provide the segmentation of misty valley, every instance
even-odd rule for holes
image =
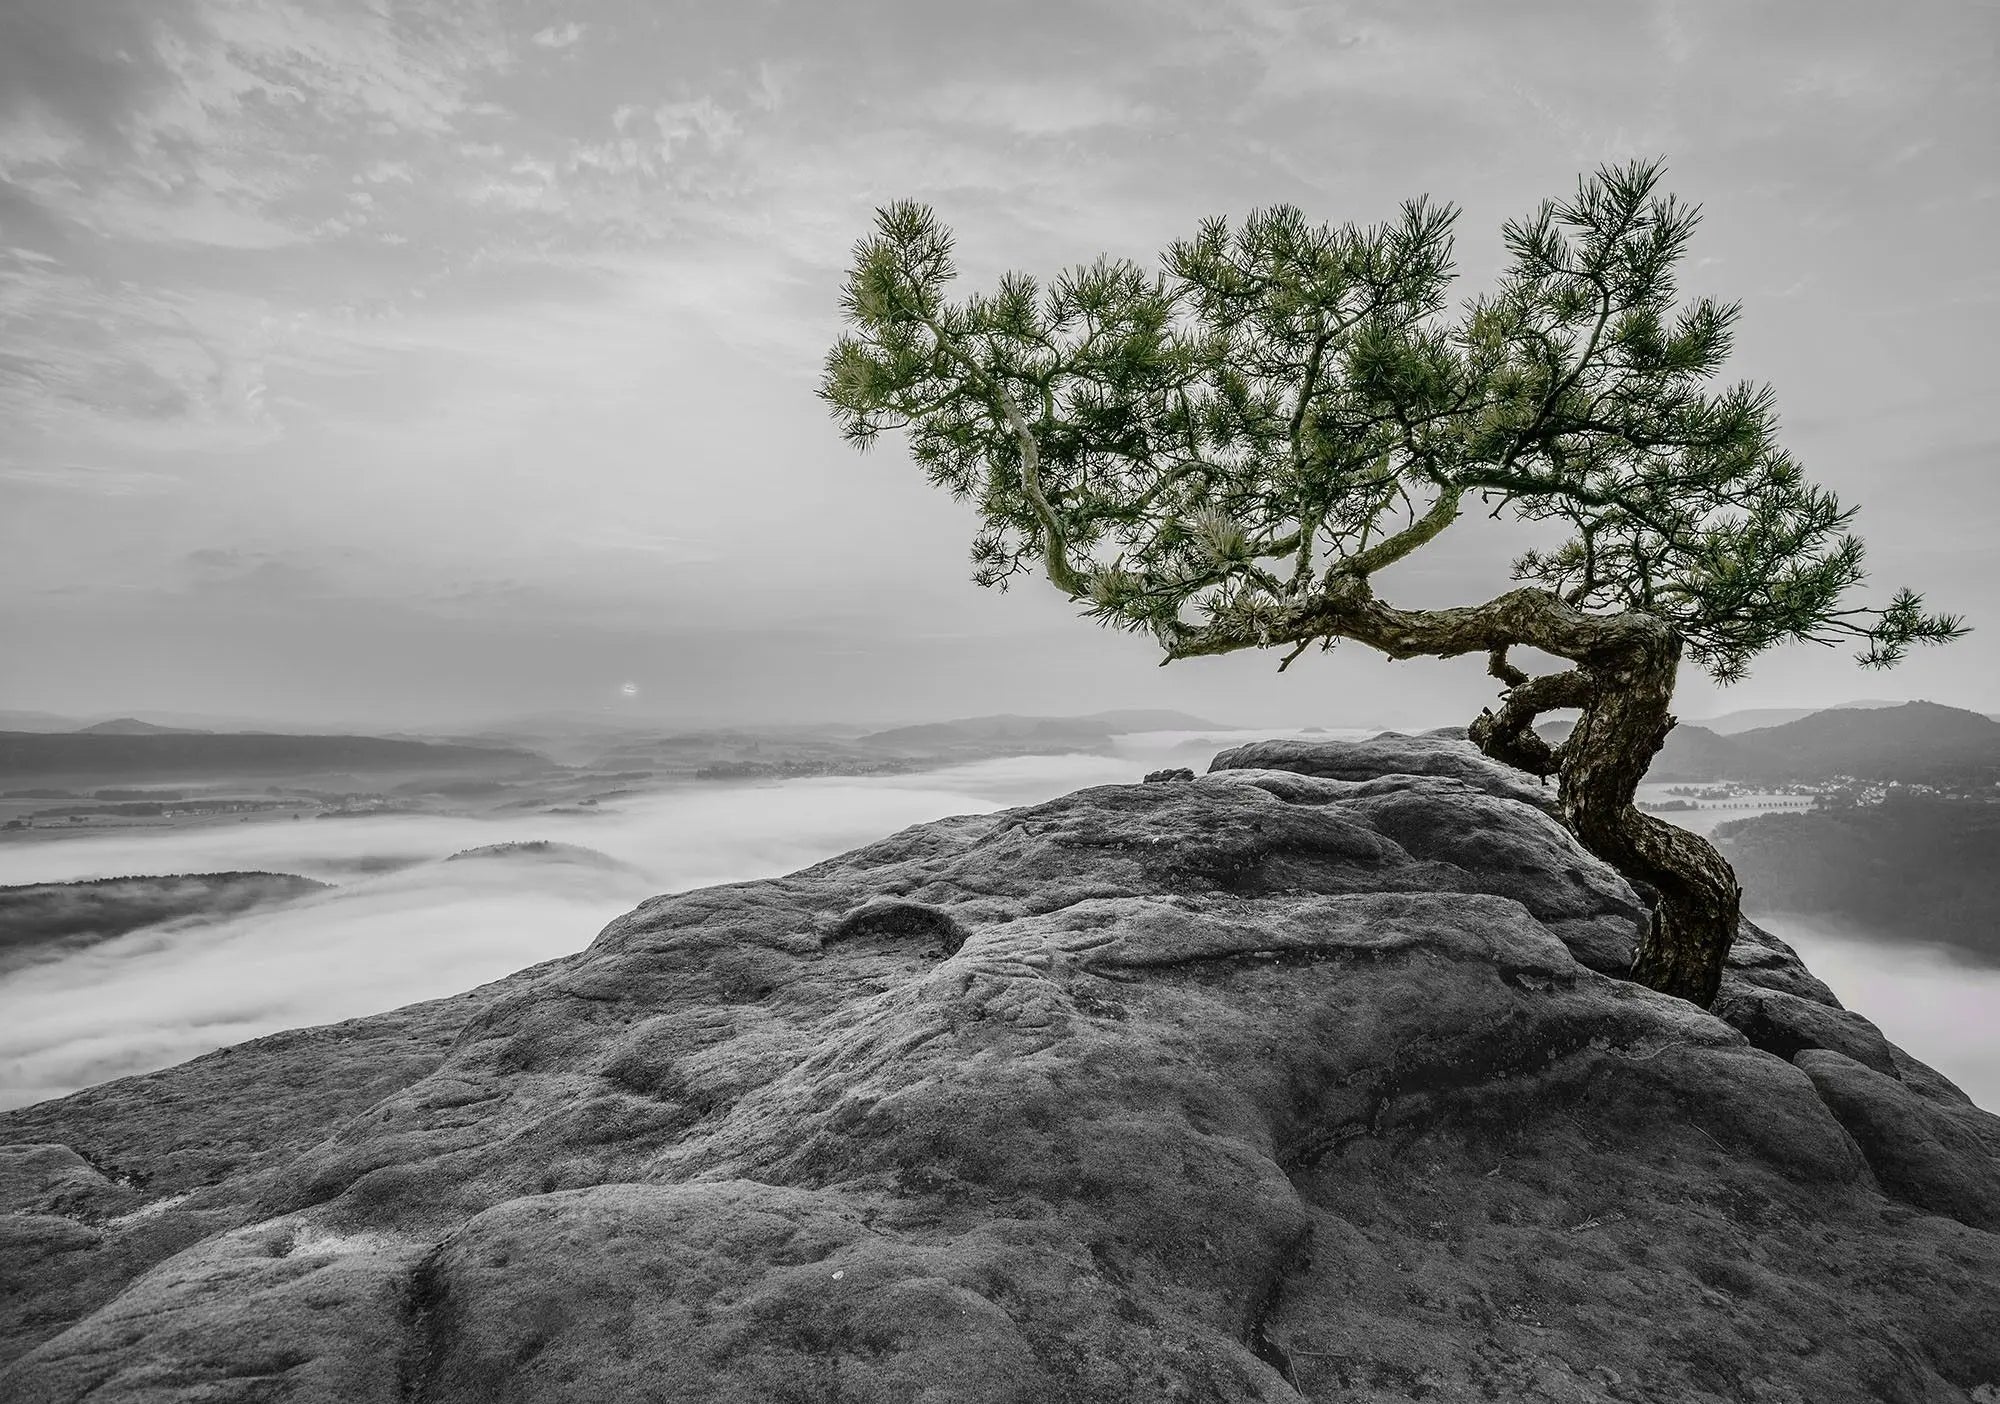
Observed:
[[[1274,735],[1357,738],[1363,729],[1241,730],[1175,712],[1126,710],[1083,717],[986,717],[886,729],[829,726],[677,732],[557,716],[450,738],[211,733],[122,719],[72,730],[0,733],[0,1105],[23,1105],[284,1028],[337,1021],[450,994],[581,948],[606,923],[654,894],[780,875],[941,815],[982,813],[1179,766],[1200,773],[1223,748]],[[2000,989],[2000,954],[1989,915],[2000,901],[2000,723],[1974,713],[1923,703],[1832,709],[1763,725],[1681,725],[1655,762],[1641,807],[1713,837],[1744,878],[1747,910],[1834,974],[1844,969],[1889,1030],[1989,1104],[2000,1101],[2000,1045],[1978,1007]]]
[[[607,922],[654,894],[784,873],[940,814],[982,812],[1172,765],[1203,766],[1217,750],[1250,737],[1187,715],[1153,710],[1074,718],[995,717],[881,731],[838,727],[675,733],[556,717],[462,739],[206,733],[123,719],[78,731],[0,732],[0,1104],[17,1105],[174,1062],[274,1030],[350,1018],[459,990],[582,947]]]

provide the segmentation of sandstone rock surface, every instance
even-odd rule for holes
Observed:
[[[1242,747],[1196,781],[1101,787],[1028,808],[928,823],[786,878],[655,898],[609,926],[587,950],[454,999],[270,1039],[0,1117],[0,1398],[30,1400],[1053,1402],[1318,1400],[1969,1401],[2000,1387],[2000,1124],[1830,996],[1781,942],[1746,927],[1714,1015],[1617,979],[1643,909],[1623,880],[1574,846],[1526,783],[1447,737]]]

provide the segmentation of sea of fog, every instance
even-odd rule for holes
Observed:
[[[1891,1041],[1952,1079],[1980,1106],[2000,1111],[2000,969],[1972,965],[1948,949],[1873,938],[1865,929],[1812,916],[1762,910],[1751,891],[1744,902],[1750,918],[1791,945],[1845,1005],[1874,1021]],[[1767,803],[1796,803],[1784,795],[1738,793],[1725,805],[1659,815],[1705,835],[1721,824],[1746,817]],[[1668,785],[1642,785],[1641,800],[1671,798]]]
[[[899,776],[812,779],[684,787],[619,798],[588,814],[529,813],[482,817],[404,815],[110,832],[0,845],[0,885],[152,874],[264,869],[324,879],[335,887],[282,907],[216,920],[191,919],[140,930],[0,978],[0,1107],[23,1105],[116,1077],[155,1069],[279,1029],[336,1021],[453,993],[586,946],[604,925],[650,895],[784,874],[929,819],[1039,802],[1092,784],[1128,783],[1165,764],[1203,769],[1216,750],[1286,732],[1145,733],[1116,739],[1110,754],[1012,757]],[[1983,1105],[2000,1108],[2000,972],[1969,970],[1934,952],[1878,945],[1789,917],[1759,917],[1798,949],[1846,1003],[1873,1018],[1893,1040],[1953,1078]],[[519,858],[446,862],[451,854],[491,844],[540,840],[586,847],[614,861],[598,863]]]
[[[1981,1107],[2000,1111],[2000,969],[1970,966],[1947,950],[1872,940],[1864,931],[1841,928],[1818,917],[1757,911],[1752,903],[1751,919],[1788,943],[1845,1004],[1873,1021],[1893,1043],[1950,1078]]]
[[[217,920],[190,919],[140,930],[0,978],[0,1107],[23,1105],[119,1076],[157,1069],[269,1032],[344,1019],[456,993],[534,963],[580,950],[610,921],[651,895],[785,874],[927,820],[1039,802],[1089,785],[1136,782],[1148,770],[1176,764],[1201,770],[1220,749],[1288,732],[1149,732],[1114,739],[1111,753],[1006,758],[899,776],[825,778],[683,787],[606,800],[595,813],[456,817],[409,814],[109,832],[0,844],[0,886],[147,874],[263,870],[315,877],[337,886],[288,905]],[[542,840],[585,847],[617,861],[606,865],[522,858],[446,862],[450,854],[493,844]]]

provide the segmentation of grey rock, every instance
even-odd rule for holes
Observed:
[[[1972,1106],[1940,1106],[1906,1090],[1897,1079],[1832,1049],[1805,1049],[1794,1058],[1865,1155],[1877,1179],[1893,1196],[1917,1207],[1990,1232],[2000,1231],[2000,1120]]]
[[[1589,969],[1644,912],[1630,889],[1452,741],[1398,738],[1338,773],[1226,766],[1190,783],[1099,787],[1030,808],[923,824],[785,878],[656,898],[609,925],[587,950],[454,1000],[252,1045],[0,1118],[36,1210],[0,1218],[12,1237],[0,1398],[32,1400],[1031,1401],[1525,1399],[1959,1400],[2000,1377],[2000,1239],[1992,1231],[1994,1118],[1913,1077],[1908,1056],[1888,1048],[1892,1077],[1820,1045],[1766,1052],[1724,1019]],[[1731,995],[1773,1025],[1881,1056],[1835,1005],[1732,975]],[[1756,942],[1759,974],[1788,971],[1782,953]]]
[[[329,1026],[288,1031],[220,1050],[174,1068],[102,1084],[65,1098],[0,1113],[0,1155],[10,1151],[37,1167],[64,1167],[60,1182],[30,1189],[27,1176],[12,1181],[0,1220],[0,1361],[13,1356],[96,1310],[158,1264],[217,1232],[246,1222],[243,1194],[261,1168],[296,1155],[381,1099],[436,1070],[462,1027],[501,987],[537,976],[545,967],[535,967],[502,981],[453,997]]]
[[[1806,968],[1794,949],[1786,942],[1746,919],[1741,922],[1728,957],[1725,979],[1778,991],[1836,1009],[1841,1007],[1840,1001],[1829,988]]]
[[[1456,779],[1492,795],[1518,800],[1544,808],[1553,808],[1556,790],[1485,756],[1472,743],[1448,732],[1419,736],[1388,732],[1362,741],[1272,740],[1252,743],[1221,753],[1211,761],[1210,772],[1231,769],[1283,770],[1333,779],[1365,780],[1387,775],[1431,775]]]
[[[1164,783],[1192,781],[1195,777],[1191,769],[1183,767],[1175,767],[1151,771],[1144,776],[1144,783]]]
[[[1554,919],[1550,924],[1580,964],[1601,974],[1622,978],[1630,971],[1645,918],[1642,914],[1630,914],[1621,911],[1591,917]]]
[[[1896,1075],[1908,1089],[1929,1100],[1949,1106],[1971,1106],[1971,1100],[1967,1094],[1934,1069],[1916,1059],[1891,1042],[1889,1049]]]
[[[1781,991],[1728,979],[1712,1006],[1712,1012],[1742,1032],[1752,1045],[1789,1059],[1808,1048],[1836,1051],[1890,1077],[1899,1077],[1889,1043],[1874,1024],[1856,1013]]]
[[[86,1197],[109,1184],[106,1177],[65,1144],[14,1143],[0,1146],[0,1213],[19,1213],[58,1208],[68,1200]]]

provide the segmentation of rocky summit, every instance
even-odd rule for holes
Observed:
[[[10,1401],[792,1401],[796,1404],[1040,1404],[1044,1401],[2000,1401],[2000,1123],[1837,1001],[1784,944],[1746,925],[1712,1014],[1620,979],[1645,911],[1632,890],[1549,818],[1547,793],[1453,739],[1388,737],[1369,743],[1267,743],[1222,754],[1205,776],[1090,789],[1038,806],[927,823],[785,878],[657,897],[608,926],[586,950],[453,999],[260,1040],[0,1117],[1,1396]]]

